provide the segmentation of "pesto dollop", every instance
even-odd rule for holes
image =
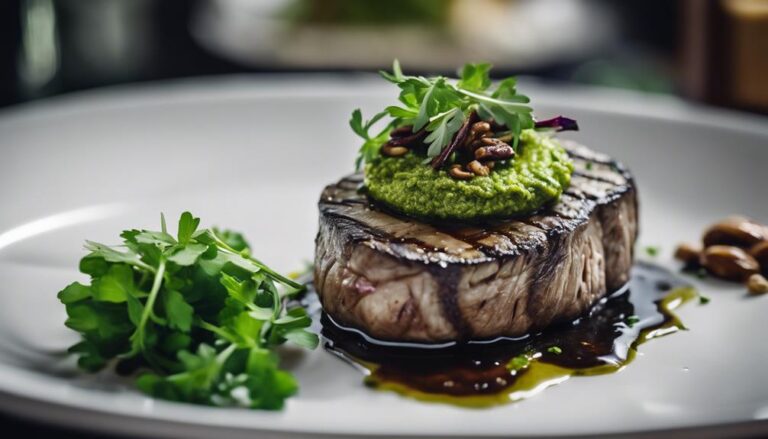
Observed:
[[[489,176],[477,176],[469,180],[456,180],[446,173],[424,165],[424,157],[411,152],[402,157],[382,157],[367,164],[365,168],[365,185],[371,198],[406,215],[441,220],[475,220],[498,217],[510,217],[528,214],[557,199],[569,185],[573,166],[566,152],[555,138],[532,130],[524,130],[521,134],[517,153],[512,160],[497,163]]]

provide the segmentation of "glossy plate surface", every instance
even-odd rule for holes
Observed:
[[[322,186],[350,171],[358,142],[346,125],[350,112],[359,105],[367,115],[393,101],[393,90],[376,79],[353,76],[341,80],[327,77],[279,78],[223,78],[108,90],[44,101],[0,112],[0,369],[0,408],[42,420],[108,431],[198,437],[217,435],[252,436],[255,431],[284,437],[304,434],[442,436],[568,435],[649,431],[737,423],[718,432],[765,431],[768,414],[768,350],[764,349],[768,297],[747,298],[742,287],[714,281],[691,280],[712,301],[707,305],[690,304],[678,311],[690,330],[644,344],[635,363],[616,375],[573,379],[525,402],[478,411],[423,403],[364,388],[360,374],[321,349],[298,359],[292,367],[301,384],[301,393],[280,413],[198,407],[148,399],[109,374],[83,377],[61,353],[76,337],[62,325],[65,315],[55,293],[79,276],[77,268],[84,238],[112,243],[124,227],[157,228],[161,210],[170,218],[187,209],[202,217],[204,225],[222,225],[245,232],[258,256],[282,271],[294,270],[312,257],[317,218],[315,202]],[[641,255],[645,245],[661,246],[658,263],[676,268],[670,254],[678,241],[696,241],[705,224],[737,212],[768,222],[765,190],[768,186],[768,121],[762,118],[688,106],[672,99],[619,92],[542,85],[528,81],[520,89],[531,95],[541,118],[562,113],[578,119],[583,131],[569,136],[625,162],[637,177],[641,199]]]

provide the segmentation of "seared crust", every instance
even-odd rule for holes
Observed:
[[[379,339],[432,342],[517,336],[542,328],[554,322],[578,317],[608,292],[618,288],[628,282],[637,232],[637,200],[633,180],[624,167],[606,156],[572,143],[563,143],[575,164],[571,185],[557,204],[527,218],[494,221],[483,225],[434,225],[392,214],[373,206],[360,190],[362,175],[351,176],[325,188],[320,201],[320,227],[316,242],[315,285],[325,312],[342,324],[353,326]]]

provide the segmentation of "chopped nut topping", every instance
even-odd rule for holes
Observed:
[[[477,176],[488,176],[490,173],[490,169],[477,160],[474,160],[468,163],[467,168],[471,171]]]
[[[450,168],[448,172],[450,176],[456,179],[463,180],[468,180],[473,178],[474,174],[462,169],[461,165],[457,164],[453,164]]]
[[[394,145],[387,143],[381,147],[381,151],[383,155],[390,157],[399,157],[404,155],[408,153],[409,149],[407,147]]]

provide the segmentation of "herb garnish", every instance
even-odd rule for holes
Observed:
[[[627,317],[626,321],[627,325],[631,328],[636,324],[640,322],[640,318],[636,315],[632,315],[628,317]]]
[[[709,303],[711,300],[710,298],[706,296],[700,295],[699,297],[699,301],[700,305],[704,305]]]
[[[570,131],[568,130],[578,131],[579,128],[576,120],[562,116],[557,116],[551,119],[536,121],[535,124],[535,129],[547,129],[557,131]]]
[[[547,352],[559,355],[560,354],[562,353],[562,349],[558,346],[552,346],[547,349]]]
[[[654,257],[658,256],[660,252],[660,248],[657,246],[648,246],[644,248],[649,257]]]
[[[285,305],[287,300],[305,289],[302,285],[277,273],[251,255],[245,239],[238,233],[198,228],[200,220],[186,212],[181,215],[176,238],[169,234],[163,217],[160,231],[127,230],[122,233],[123,246],[114,247],[88,241],[85,248],[91,251],[80,262],[80,271],[92,277],[90,285],[73,282],[57,295],[69,314],[65,325],[80,333],[83,339],[68,350],[79,356],[78,365],[85,370],[96,371],[105,367],[110,360],[118,359],[120,369],[140,367],[150,369],[137,379],[137,386],[146,393],[164,399],[212,405],[235,405],[261,409],[280,409],[286,398],[297,392],[297,382],[290,373],[279,369],[277,356],[273,348],[287,341],[312,350],[318,343],[318,336],[306,330],[312,321],[303,307]]]
[[[434,161],[452,141],[471,114],[475,113],[483,120],[492,120],[505,127],[514,147],[518,144],[521,130],[535,127],[528,97],[516,92],[516,79],[512,77],[503,80],[493,87],[489,74],[492,65],[484,63],[467,64],[461,69],[458,81],[441,76],[429,77],[404,75],[397,59],[393,64],[392,73],[381,71],[382,77],[398,86],[401,91],[399,96],[400,106],[390,106],[364,123],[360,110],[355,110],[350,121],[353,131],[365,140],[360,149],[357,164],[358,168],[378,156],[380,147],[387,139],[387,132],[394,128],[409,125],[414,133],[424,130],[428,133],[424,141],[428,146],[426,154],[428,161]],[[375,123],[388,115],[393,118],[382,131],[372,135],[369,131]]]
[[[507,364],[506,368],[511,371],[519,371],[528,367],[530,364],[532,357],[527,354],[522,354],[512,358]]]

